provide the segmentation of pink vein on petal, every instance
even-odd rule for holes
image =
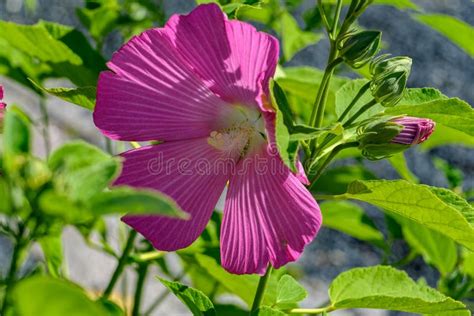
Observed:
[[[229,171],[232,161],[221,152],[216,150],[207,144],[207,138],[189,140],[166,143],[154,146],[145,147],[127,152],[122,155],[125,159],[121,176],[116,180],[115,185],[127,185],[144,188],[150,188],[160,191],[174,199],[182,209],[191,215],[191,220],[184,220],[148,215],[139,216],[127,215],[122,219],[150,241],[157,250],[173,251],[188,246],[202,233],[229,178]]]
[[[236,173],[231,177],[229,189],[227,195],[221,234],[221,255],[222,265],[229,271],[237,274],[258,273],[263,274],[269,262],[276,268],[298,259],[304,248],[316,235],[323,220],[317,203],[300,181],[283,163],[279,157],[271,153],[269,148],[256,156],[243,159],[237,167]]]
[[[180,57],[176,50],[172,45],[164,29],[153,29],[145,32],[131,40],[115,53],[108,65],[112,71],[102,72],[99,78],[97,100],[94,116],[94,122],[108,137],[115,139],[133,141],[162,140],[176,140],[206,136],[216,128],[216,124],[223,112],[227,111],[228,105],[212,93]]]

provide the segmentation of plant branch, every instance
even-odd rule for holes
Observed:
[[[265,291],[267,283],[272,271],[272,266],[269,264],[265,273],[260,279],[258,285],[254,299],[251,309],[252,314],[255,311],[259,308],[264,296]]]
[[[343,124],[344,129],[345,128],[349,126],[361,115],[369,109],[374,105],[378,103],[377,102],[375,99],[373,99],[367,103],[363,106],[351,117]]]
[[[329,35],[331,32],[331,26],[330,26],[328,21],[327,18],[323,5],[322,0],[318,0],[318,8],[321,18],[326,29]]]
[[[25,243],[25,236],[27,225],[29,218],[27,218],[24,223],[19,223],[19,227],[18,232],[15,237],[15,244],[13,249],[12,256],[8,273],[5,283],[6,286],[1,309],[0,315],[5,315],[9,304],[10,295],[9,295],[15,283],[18,266],[18,260],[22,251],[24,247],[27,243]]]
[[[370,87],[370,81],[369,81],[362,87],[354,98],[341,115],[338,119],[338,122],[342,122],[345,117],[347,116],[354,106]]]
[[[139,316],[140,314],[140,308],[142,295],[145,281],[148,270],[148,263],[143,263],[139,265],[137,272],[138,272],[138,276],[135,291],[134,299],[134,303],[132,311],[132,316]]]
[[[310,181],[311,184],[309,188],[311,190],[314,185],[316,181],[321,175],[322,173],[332,160],[336,157],[339,152],[347,148],[354,147],[356,147],[360,144],[357,142],[349,142],[347,143],[341,144],[335,147],[331,152],[326,159],[319,168],[315,175]]]
[[[335,18],[334,16],[333,24],[331,30],[331,35],[332,39],[335,39],[337,35],[337,32],[339,20],[342,8],[343,1],[341,0],[337,0]]]
[[[102,297],[106,299],[109,297],[112,292],[115,285],[123,271],[127,263],[130,253],[133,248],[134,243],[137,233],[135,230],[131,230],[130,232],[125,246],[116,268],[110,280],[108,285],[103,294]]]

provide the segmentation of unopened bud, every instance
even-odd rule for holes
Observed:
[[[363,66],[371,60],[374,55],[378,52],[381,40],[381,31],[363,31],[356,33],[349,33],[343,36],[338,45],[340,49],[340,55],[347,64],[354,68],[359,68]]]
[[[410,58],[401,56],[397,57],[389,58],[387,54],[377,58],[372,63],[370,69],[372,75],[372,79],[370,87],[372,94],[376,101],[386,107],[391,107],[397,104],[402,99],[406,86],[409,74],[410,74],[412,62]]]
[[[429,119],[424,118],[420,118],[405,116],[407,117],[401,117],[391,120],[395,123],[403,126],[402,131],[395,137],[390,141],[393,143],[411,145],[415,145],[423,142],[428,139],[433,132],[435,127],[435,122]]]
[[[364,156],[370,160],[377,160],[387,158],[395,154],[403,151],[413,145],[419,144],[427,139],[434,130],[435,124],[432,120],[423,118],[407,117],[384,117],[370,121],[358,129],[358,136],[359,146]]]

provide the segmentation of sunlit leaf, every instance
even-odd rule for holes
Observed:
[[[277,293],[276,300],[274,306],[275,306],[281,309],[287,309],[291,308],[296,307],[299,302],[306,298],[307,292],[302,285],[299,284],[294,278],[289,275],[283,275],[278,282],[277,287]]]
[[[444,235],[465,246],[470,249],[474,250],[474,208],[461,198],[454,193],[446,189],[437,188],[424,185],[413,184],[403,180],[371,180],[367,181],[354,181],[348,188],[347,193],[332,197],[335,199],[354,199],[369,203],[406,218],[410,219]]]
[[[76,88],[45,88],[34,82],[35,86],[45,92],[60,98],[65,101],[78,105],[85,108],[89,110],[93,110],[95,106],[96,93],[97,89],[93,86],[82,87]]]
[[[456,98],[451,98],[449,99],[438,99],[430,102],[426,102],[418,104],[406,105],[400,104],[391,108],[389,108],[384,112],[390,115],[399,115],[404,114],[417,117],[425,118],[429,118],[433,120],[437,123],[451,128],[467,134],[474,137],[474,110],[468,103]]]
[[[370,308],[401,311],[419,313],[430,313],[452,311],[465,310],[464,304],[454,300],[427,286],[417,283],[411,279],[406,273],[387,266],[376,266],[374,267],[353,269],[342,273],[332,282],[329,290],[329,294],[332,306],[336,309],[359,308]]]
[[[61,147],[52,153],[49,159],[49,165],[52,170],[56,172],[58,176],[55,179],[55,184],[58,189],[68,193],[72,199],[86,201],[94,195],[102,191],[112,180],[119,173],[119,163],[117,159],[109,155],[97,148],[84,142],[77,142],[69,143]]]
[[[85,315],[96,316],[105,316],[110,314],[99,304],[89,299],[82,289],[75,285],[59,279],[52,279],[42,276],[26,279],[19,283],[14,289],[13,294],[14,308],[18,311],[19,315],[30,316],[28,315],[43,316],[81,316]]]
[[[39,242],[45,258],[49,274],[55,277],[60,277],[62,274],[63,252],[61,236],[60,232],[56,234],[51,234],[40,239]]]
[[[98,216],[112,213],[145,214],[151,214],[175,217],[187,218],[186,214],[179,207],[174,200],[157,191],[141,189],[137,189],[126,187],[117,187],[109,191],[99,193],[91,198],[87,204],[95,216]]]
[[[403,220],[401,223],[404,237],[410,246],[420,254],[421,254],[426,262],[433,265],[439,270],[441,274],[445,276],[453,270],[457,262],[458,257],[457,252],[457,247],[454,241],[437,232],[431,230],[413,221]]]
[[[283,161],[291,170],[296,171],[296,163],[298,146],[298,142],[290,140],[290,134],[294,124],[289,104],[283,91],[274,80],[270,84],[271,99],[273,106],[277,108],[277,113],[275,131],[276,143],[280,154]]]
[[[194,316],[209,316],[216,315],[215,309],[213,304],[209,298],[200,291],[177,282],[172,282],[165,280],[161,278],[158,278],[160,282],[170,290],[177,297],[187,306]]]

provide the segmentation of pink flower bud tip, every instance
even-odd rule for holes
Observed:
[[[394,143],[409,145],[419,144],[423,142],[428,139],[433,132],[435,127],[435,122],[429,119],[423,118],[409,117],[407,116],[394,119],[393,122],[403,126],[403,130],[395,137],[390,142]]]

